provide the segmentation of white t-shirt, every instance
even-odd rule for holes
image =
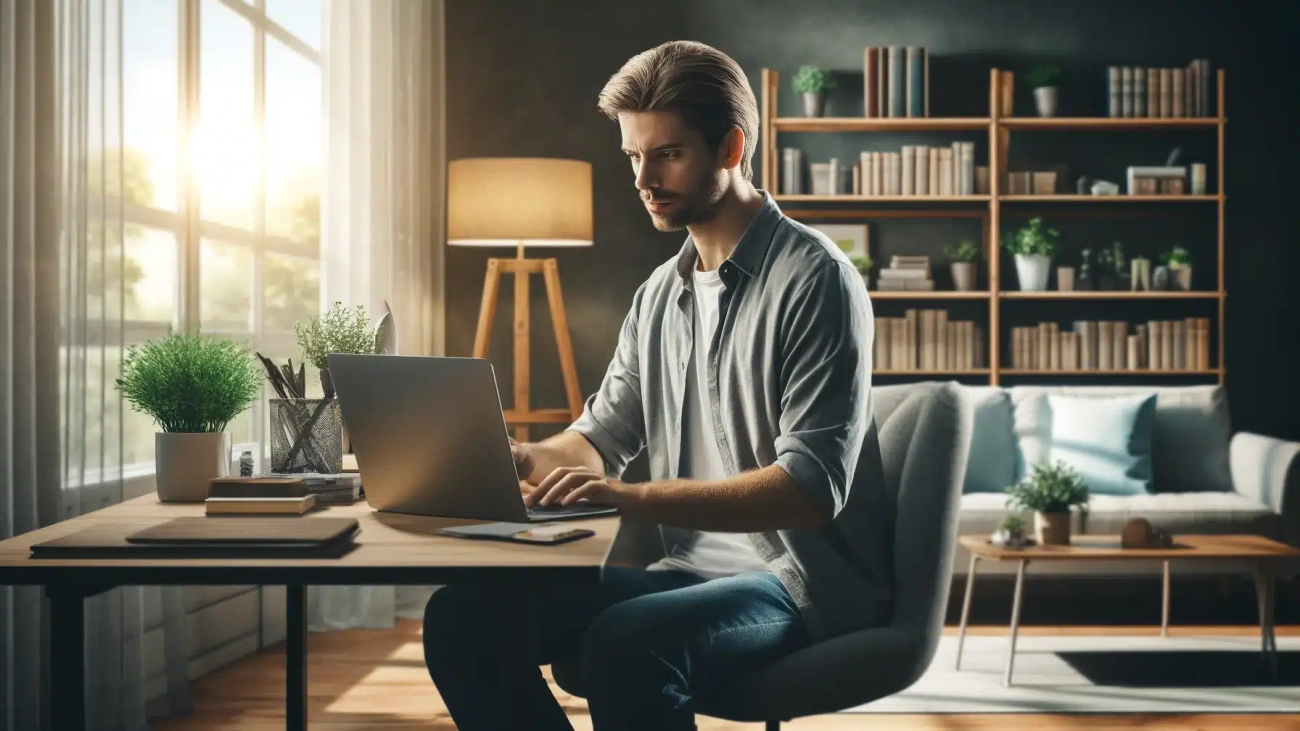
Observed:
[[[724,283],[716,270],[706,272],[695,269],[694,274],[695,331],[693,368],[688,369],[684,406],[681,457],[681,474],[684,478],[708,481],[728,478],[716,439],[711,406],[704,386],[707,382],[707,354],[718,320],[720,299],[724,289]],[[650,569],[679,569],[707,578],[725,577],[748,571],[767,571],[767,565],[759,556],[747,534],[694,531],[685,545],[675,547],[668,556],[652,565]]]

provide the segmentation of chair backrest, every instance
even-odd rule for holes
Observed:
[[[951,563],[957,537],[960,503],[973,424],[972,411],[958,384],[949,382],[924,382],[873,388],[873,402],[886,481],[897,491],[897,516],[894,539],[894,567],[895,601],[892,627],[922,633],[927,639],[926,656],[936,647],[946,613],[952,569]]]

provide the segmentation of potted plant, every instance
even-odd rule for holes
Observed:
[[[999,523],[993,534],[990,538],[990,542],[994,545],[1010,548],[1020,548],[1026,546],[1029,542],[1024,530],[1024,522],[1020,515],[1013,513],[1004,517]]]
[[[1056,115],[1058,104],[1059,90],[1064,78],[1064,72],[1058,64],[1043,63],[1033,67],[1026,75],[1026,79],[1033,91],[1037,112],[1040,117],[1052,117]]]
[[[864,284],[868,284],[869,289],[869,271],[874,267],[874,262],[870,255],[855,255],[850,255],[850,259],[856,269],[863,278]]]
[[[1018,279],[1021,291],[1045,291],[1050,270],[1051,259],[1059,252],[1059,232],[1053,228],[1044,228],[1041,217],[1030,218],[1027,226],[1021,228],[1006,240],[1006,249],[1015,256]]]
[[[1010,507],[1030,510],[1035,513],[1035,538],[1040,545],[1068,545],[1070,541],[1070,509],[1075,506],[1086,506],[1090,497],[1088,487],[1078,472],[1062,461],[1038,463],[1025,478],[1008,488],[1008,503]]]
[[[792,83],[794,90],[802,95],[805,117],[820,117],[824,114],[826,98],[825,92],[835,88],[835,80],[828,72],[814,65],[803,65],[793,77]]]
[[[334,391],[328,370],[327,356],[332,353],[361,354],[376,354],[382,352],[380,345],[378,327],[371,325],[364,306],[359,305],[353,308],[345,308],[341,302],[336,301],[327,312],[320,316],[310,318],[306,323],[296,323],[294,329],[297,342],[306,360],[319,370],[322,389],[327,396],[332,396]]]
[[[1080,254],[1080,264],[1078,274],[1075,283],[1076,289],[1082,291],[1088,291],[1092,289],[1093,285],[1093,277],[1092,250],[1089,248],[1083,248]]]
[[[122,363],[121,377],[114,384],[136,411],[150,415],[162,430],[155,435],[156,486],[159,499],[165,502],[201,502],[207,498],[210,479],[227,476],[231,451],[230,435],[224,431],[229,423],[259,399],[260,373],[248,350],[229,340],[217,337],[174,333],[129,349]]]
[[[982,251],[969,240],[964,240],[956,247],[948,247],[947,254],[951,261],[951,271],[956,291],[973,291],[976,285],[977,263],[982,255]]]
[[[1184,248],[1176,245],[1171,251],[1162,255],[1161,260],[1168,268],[1172,277],[1173,288],[1178,290],[1187,291],[1191,290],[1192,271],[1190,253]]]

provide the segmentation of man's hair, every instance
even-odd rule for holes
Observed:
[[[747,78],[740,66],[729,56],[705,44],[692,41],[671,41],[631,57],[610,79],[599,95],[598,108],[613,120],[622,112],[677,111],[687,124],[701,133],[710,150],[715,153],[732,127],[737,127],[744,132],[744,150],[739,168],[747,181],[752,178],[751,158],[756,147],[759,125],[758,106]]]

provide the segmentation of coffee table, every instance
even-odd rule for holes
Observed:
[[[1167,637],[1169,613],[1170,562],[1176,560],[1239,560],[1253,565],[1261,629],[1261,658],[1272,677],[1277,675],[1277,651],[1274,627],[1275,579],[1274,563],[1279,560],[1300,557],[1300,549],[1256,535],[1176,535],[1171,548],[1123,548],[1119,535],[1074,535],[1069,546],[1033,545],[1021,548],[1008,548],[991,544],[987,536],[959,536],[960,544],[971,553],[959,631],[956,666],[959,671],[977,567],[979,560],[1018,562],[1010,628],[1010,649],[1002,685],[1011,685],[1026,569],[1031,562],[1104,560],[1109,561],[1161,561],[1163,565],[1162,617],[1161,634]]]

